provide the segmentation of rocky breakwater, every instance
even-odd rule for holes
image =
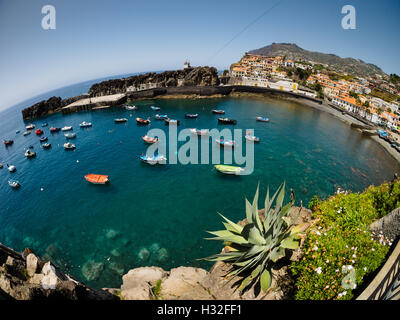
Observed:
[[[44,262],[29,249],[25,249],[23,253],[19,253],[0,244],[0,300],[38,300],[46,299],[69,300],[112,300],[118,298],[106,290],[94,290],[79,282],[68,275],[60,272],[50,261]]]
[[[184,70],[167,71],[160,73],[155,73],[153,72],[129,77],[121,79],[114,79],[105,81],[95,84],[90,88],[89,93],[91,97],[110,95],[119,93],[132,92],[149,89],[173,87],[213,86],[217,86],[220,83],[217,70],[216,68],[207,66],[203,67],[198,67],[183,69]]]
[[[78,96],[64,99],[60,98],[62,97],[57,97],[53,96],[47,100],[43,100],[29,107],[22,110],[22,115],[24,120],[32,119],[43,116],[60,111],[64,107],[74,102],[87,97],[87,95]]]

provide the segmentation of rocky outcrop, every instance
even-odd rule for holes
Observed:
[[[182,86],[214,86],[219,85],[218,73],[216,68],[207,66],[205,67],[201,67],[189,68],[181,70],[171,71],[167,71],[160,73],[148,73],[121,79],[114,79],[105,81],[95,84],[90,88],[89,93],[91,97],[116,94],[119,93],[125,93],[128,88],[132,87],[140,89],[153,88],[160,88]]]
[[[47,100],[43,100],[37,103],[30,107],[23,109],[22,112],[23,119],[26,120],[32,119],[59,111],[63,107],[78,100],[86,97],[86,95],[79,96],[63,99],[61,97],[57,97],[53,96]]]
[[[387,239],[389,239],[391,243],[400,236],[400,208],[395,208],[391,213],[372,223],[369,228],[373,233],[377,235],[381,234]]]
[[[110,300],[117,299],[117,297],[105,290],[94,290],[79,282],[68,275],[62,273],[50,262],[43,263],[30,249],[26,249],[23,254],[18,253],[0,244],[0,300],[39,300],[46,299],[69,300]]]

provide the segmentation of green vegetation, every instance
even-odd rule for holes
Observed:
[[[155,300],[159,300],[159,296],[161,291],[161,287],[162,281],[160,278],[156,283],[156,284],[152,289],[152,290]]]
[[[353,299],[353,290],[363,282],[363,278],[378,268],[384,261],[389,248],[390,240],[371,234],[368,227],[373,221],[382,217],[400,205],[400,181],[392,183],[386,183],[378,187],[371,186],[362,193],[337,194],[324,201],[315,196],[310,202],[309,207],[313,209],[317,222],[314,228],[308,232],[303,248],[304,255],[301,260],[292,264],[291,269],[296,278],[296,299]]]
[[[388,92],[381,90],[377,88],[375,88],[371,91],[370,95],[376,97],[377,97],[387,102],[391,102],[396,99],[398,98],[398,97]]]
[[[294,249],[298,248],[300,240],[299,232],[301,231],[302,226],[293,226],[298,216],[292,219],[290,218],[294,208],[293,206],[295,199],[294,194],[291,195],[291,200],[288,204],[283,205],[285,190],[285,183],[278,188],[278,189],[270,200],[268,189],[265,201],[265,209],[264,218],[260,217],[258,207],[258,196],[259,190],[258,186],[252,205],[246,198],[246,213],[247,223],[244,227],[233,222],[221,215],[224,220],[223,224],[226,229],[209,233],[217,237],[207,239],[210,240],[222,240],[226,246],[224,252],[204,259],[211,261],[222,261],[230,263],[234,266],[234,270],[227,275],[229,277],[236,275],[246,276],[241,283],[239,290],[241,291],[253,282],[260,282],[261,290],[265,292],[270,287],[272,279],[270,270],[273,264],[285,255],[285,249]],[[271,208],[275,200],[275,209]]]
[[[396,83],[400,83],[400,76],[399,76],[396,74],[390,74],[390,79],[389,81],[396,84]]]
[[[24,276],[26,280],[29,280],[30,277],[26,268],[24,270]]]

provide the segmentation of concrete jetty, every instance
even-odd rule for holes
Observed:
[[[105,108],[116,105],[120,105],[126,101],[126,93],[120,93],[118,94],[108,95],[104,96],[84,98],[74,102],[62,108],[61,110],[63,114],[66,114],[74,112],[91,110],[94,109],[100,109]]]

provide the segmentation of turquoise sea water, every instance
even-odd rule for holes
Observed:
[[[392,177],[400,168],[381,146],[328,114],[291,102],[272,100],[263,101],[244,99],[201,99],[197,100],[161,100],[137,102],[138,111],[128,111],[117,108],[65,115],[57,114],[33,121],[38,127],[43,122],[49,122],[49,127],[43,129],[53,147],[49,150],[41,149],[38,137],[34,133],[24,138],[24,125],[20,113],[21,105],[0,114],[0,138],[14,139],[14,145],[8,148],[0,145],[0,162],[16,165],[18,171],[12,174],[5,168],[0,170],[0,242],[19,250],[29,246],[42,257],[52,259],[62,270],[95,287],[115,287],[121,284],[121,274],[132,268],[148,265],[157,265],[167,269],[183,265],[210,267],[210,263],[196,260],[220,251],[220,244],[202,239],[208,236],[205,230],[217,230],[222,226],[218,211],[234,221],[244,218],[244,197],[252,198],[258,182],[261,182],[261,195],[265,195],[267,184],[274,190],[284,180],[296,193],[298,204],[302,200],[305,205],[316,193],[325,198],[339,187],[359,192],[371,184],[378,184]],[[154,167],[141,163],[138,158],[147,149],[141,138],[151,128],[167,128],[162,121],[155,121],[151,105],[161,106],[160,113],[182,121],[178,128],[234,128],[217,124],[218,116],[211,113],[212,108],[224,109],[227,116],[238,120],[237,128],[255,128],[255,134],[261,138],[261,143],[255,146],[255,172],[249,176],[237,177],[223,176],[215,171],[212,164],[202,165],[169,165]],[[62,132],[53,135],[47,130],[51,125],[60,127],[71,124],[78,136],[73,142],[78,146],[74,152],[65,151],[62,146],[66,140]],[[88,173],[108,174],[112,182],[107,187],[88,184],[82,176]],[[135,116],[143,117],[152,116],[151,126],[136,126]],[[32,144],[38,156],[30,161],[24,157],[24,149]],[[11,177],[19,180],[22,186],[19,190],[11,190],[6,181]],[[78,127],[83,120],[93,122],[93,128],[84,129]],[[112,119],[124,116],[130,120],[125,124],[115,124]],[[255,116],[269,116],[270,123],[255,122]],[[184,113],[200,113],[199,119],[184,119]],[[82,93],[79,86],[68,90],[74,94]]]

